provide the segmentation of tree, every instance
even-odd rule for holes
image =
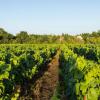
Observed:
[[[7,32],[2,28],[0,28],[0,43],[10,43],[14,36],[11,34]]]
[[[27,43],[29,39],[29,36],[27,32],[23,31],[22,31],[16,35],[16,39],[18,43]]]

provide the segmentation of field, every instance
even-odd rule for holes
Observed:
[[[58,44],[7,44],[1,44],[0,47],[0,100],[100,100],[100,45],[78,45]]]

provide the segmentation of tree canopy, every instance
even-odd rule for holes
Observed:
[[[84,43],[99,44],[100,42],[100,30],[96,32],[88,33],[84,33],[77,35],[75,35],[75,36],[64,33],[61,34],[63,35],[45,35],[29,34],[28,32],[24,31],[22,31],[18,33],[15,35],[14,35],[10,33],[9,33],[2,28],[0,28],[0,44],[10,44],[8,43],[13,44],[11,43],[16,44],[16,43],[20,44],[29,43],[29,44],[38,43]],[[76,36],[80,36],[84,39],[82,40],[80,39]]]

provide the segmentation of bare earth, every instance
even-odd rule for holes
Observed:
[[[35,88],[33,90],[33,96],[34,100],[50,100],[51,96],[52,97],[57,85],[59,76],[58,75],[59,60],[59,53],[57,53],[57,54],[53,59],[48,65],[48,68],[46,72],[45,71],[42,77],[41,75],[41,78],[37,80],[35,84]]]

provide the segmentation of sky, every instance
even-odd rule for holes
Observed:
[[[59,34],[63,33],[76,34],[88,32],[96,31],[100,29],[100,0],[0,0],[0,27],[5,29],[7,31],[14,34],[18,33],[20,31],[26,31],[30,33],[41,34]]]

